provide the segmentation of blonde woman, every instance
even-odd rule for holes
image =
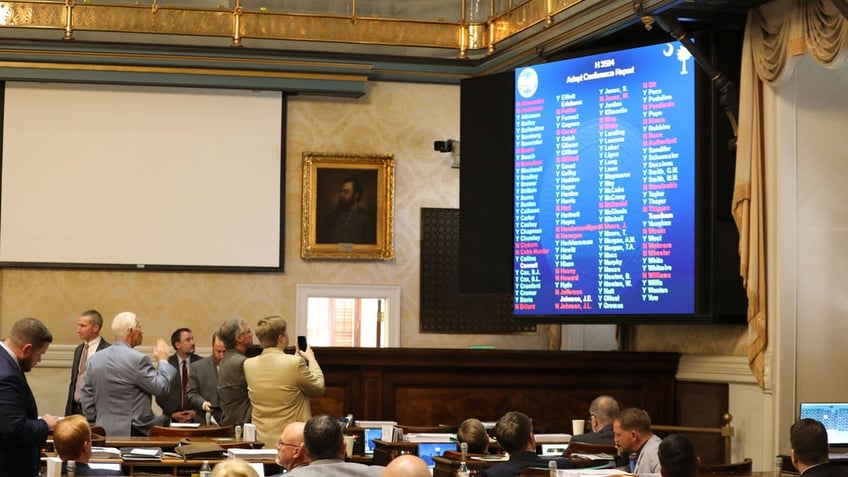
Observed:
[[[245,461],[240,459],[232,459],[223,461],[215,465],[212,472],[212,477],[259,477],[259,475],[253,467]]]

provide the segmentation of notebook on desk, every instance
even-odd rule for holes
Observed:
[[[803,419],[808,418],[815,419],[823,424],[827,432],[829,448],[829,456],[831,460],[848,460],[848,403],[801,403],[799,418]]]

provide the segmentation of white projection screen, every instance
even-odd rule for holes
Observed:
[[[283,270],[283,207],[285,98],[281,92],[101,85],[5,82],[3,111],[2,176],[0,195],[0,266],[164,269]]]

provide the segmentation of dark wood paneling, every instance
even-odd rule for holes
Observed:
[[[679,357],[676,353],[517,351],[511,350],[387,349],[351,349],[323,348],[315,350],[325,375],[328,391],[323,397],[312,399],[313,414],[325,413],[340,416],[351,413],[358,419],[390,419],[406,425],[427,426],[441,424],[455,425],[470,416],[491,422],[510,410],[520,410],[531,416],[538,427],[546,432],[570,432],[572,418],[588,417],[589,402],[601,393],[615,396],[623,407],[636,406],[646,409],[655,423],[676,424],[675,376]]]
[[[677,396],[677,415],[678,425],[685,426],[718,428],[724,424],[723,415],[729,411],[729,394],[728,383],[719,383],[679,382]],[[701,458],[702,462],[711,464],[724,462],[724,441],[720,436],[707,434],[686,434],[692,440]]]

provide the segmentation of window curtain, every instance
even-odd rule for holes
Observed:
[[[778,84],[792,72],[792,59],[795,55],[807,54],[824,67],[835,68],[841,66],[848,56],[848,21],[830,0],[793,0],[773,2],[749,11],[743,45],[740,86],[739,130],[737,140],[736,166],[732,213],[739,232],[740,271],[748,298],[747,314],[750,343],[748,354],[749,366],[760,387],[765,388],[764,367],[764,354],[767,346],[765,209],[764,172],[763,90]]]

